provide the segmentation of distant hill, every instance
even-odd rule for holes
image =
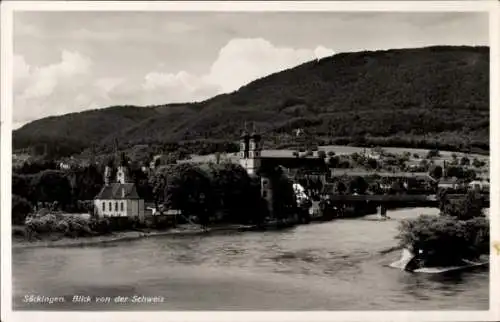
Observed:
[[[290,146],[296,142],[293,129],[302,128],[316,144],[343,144],[393,146],[458,150],[489,151],[489,47],[460,47],[440,46],[434,47],[367,52],[343,53],[304,64],[257,80],[230,94],[221,95],[199,103],[174,104],[150,107],[118,106],[37,120],[13,132],[14,150],[43,145],[56,149],[59,154],[76,153],[92,145],[108,147],[116,140],[127,145],[190,141],[216,140],[229,141],[237,139],[245,123],[254,124],[265,136],[267,148]]]

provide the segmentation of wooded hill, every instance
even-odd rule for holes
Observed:
[[[288,147],[295,143],[294,129],[302,128],[316,144],[340,144],[394,146],[480,152],[489,152],[489,47],[438,47],[367,52],[343,53],[297,66],[254,81],[232,93],[217,96],[202,102],[143,107],[119,106],[41,119],[28,124],[13,132],[14,149],[46,146],[54,156],[69,155],[94,145],[103,151],[108,150],[117,139],[122,146],[191,142],[191,147],[237,140],[245,122],[255,125],[265,136],[265,145],[270,148]]]

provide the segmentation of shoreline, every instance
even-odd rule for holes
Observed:
[[[198,228],[186,228],[182,229],[176,228],[163,231],[152,231],[148,232],[136,231],[132,231],[116,232],[109,235],[92,236],[88,237],[74,238],[64,237],[57,240],[46,240],[30,241],[12,240],[12,249],[45,248],[63,248],[74,247],[93,246],[117,242],[121,242],[142,239],[150,237],[167,236],[184,236],[208,234],[215,232],[227,232],[246,231],[247,226],[240,225],[239,226],[216,227],[205,230]]]
[[[216,233],[220,234],[222,233],[237,232],[241,233],[246,232],[258,232],[268,230],[280,230],[294,227],[301,224],[297,224],[287,225],[280,227],[269,226],[260,228],[254,225],[230,224],[210,227],[203,229],[196,226],[180,226],[166,230],[160,230],[142,231],[134,230],[113,232],[107,235],[92,236],[75,238],[65,237],[55,240],[48,240],[51,235],[45,235],[46,239],[31,241],[12,238],[12,249],[47,248],[62,248],[79,247],[103,245],[118,242],[130,241],[152,237],[167,236],[176,237],[202,235],[208,235]],[[336,219],[355,219],[376,214],[367,214],[360,216],[351,216],[340,218],[331,218],[323,220],[319,218],[311,219],[311,223],[319,223],[332,221]]]

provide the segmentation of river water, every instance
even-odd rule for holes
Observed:
[[[282,231],[233,233],[209,236],[160,237],[117,243],[112,245],[75,248],[46,248],[16,249],[13,254],[13,277],[14,309],[73,310],[426,310],[445,309],[487,310],[489,306],[489,275],[487,267],[470,271],[441,275],[409,273],[386,266],[400,257],[400,251],[386,251],[398,243],[394,240],[399,219],[414,217],[422,213],[438,213],[436,208],[414,208],[387,212],[393,220],[377,221],[374,216],[303,225]],[[65,296],[66,302],[49,304],[24,303],[24,295]],[[163,302],[150,304],[126,302],[115,305],[114,298],[120,296],[132,298],[134,296],[163,297]],[[72,303],[72,295],[111,297],[111,303]]]

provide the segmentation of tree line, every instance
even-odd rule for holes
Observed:
[[[231,163],[211,164],[178,163],[160,166],[154,170],[145,171],[140,167],[130,167],[129,173],[131,181],[135,183],[140,197],[155,204],[158,209],[181,209],[186,216],[193,215],[203,224],[212,222],[252,223],[261,224],[268,215],[266,201],[261,197],[260,180],[249,177],[246,171],[239,165]],[[46,169],[37,173],[14,173],[12,184],[12,218],[14,224],[22,224],[28,214],[47,208],[71,213],[80,212],[93,212],[92,201],[103,186],[103,178],[104,166],[91,165],[70,170]],[[295,201],[290,182],[281,169],[275,168],[269,175],[274,187],[280,187],[274,202],[274,216],[281,219],[292,214],[283,210],[293,208]]]

